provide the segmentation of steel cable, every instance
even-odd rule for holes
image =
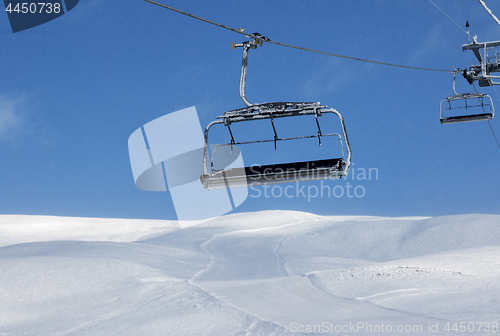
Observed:
[[[274,41],[266,40],[259,40],[261,41],[273,44],[296,49],[342,58],[364,62],[382,65],[404,68],[410,69],[430,71],[445,72],[450,72],[450,70],[437,69],[418,67],[395,64],[365,59],[343,55],[311,49],[278,42]],[[251,39],[255,39],[255,36],[246,33],[241,29],[236,29],[211,21],[189,13],[172,7],[152,0],[143,0],[150,3],[173,11],[187,16],[196,19],[216,26],[233,32],[241,34]]]

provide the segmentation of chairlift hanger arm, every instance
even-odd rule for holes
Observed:
[[[241,68],[240,83],[239,92],[242,100],[246,106],[252,106],[253,104],[248,101],[245,95],[246,74],[248,63],[248,55],[249,49],[257,49],[258,46],[262,46],[264,41],[269,43],[270,39],[264,36],[259,33],[254,33],[250,35],[254,40],[247,41],[240,43],[232,43],[232,48],[235,49],[238,47],[243,47],[242,67]]]

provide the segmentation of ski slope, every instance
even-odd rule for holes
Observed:
[[[340,216],[327,217],[292,211],[267,211],[224,216],[182,230],[176,221],[167,221],[0,215],[0,335],[364,335],[495,335],[493,328],[500,323],[500,216],[475,214],[439,217],[407,217],[399,218]],[[460,333],[461,326],[469,330]]]

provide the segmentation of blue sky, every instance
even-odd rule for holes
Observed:
[[[243,36],[195,20],[139,0],[113,2],[94,0],[81,1],[71,12],[43,25],[15,34],[11,32],[6,13],[0,19],[0,80],[0,214],[176,219],[170,193],[146,192],[135,187],[128,155],[127,141],[132,132],[153,119],[195,105],[203,127],[225,111],[243,107],[238,91],[242,49],[231,50],[231,42],[243,42]],[[318,101],[343,113],[353,153],[353,167],[356,174],[374,167],[379,178],[338,180],[325,182],[330,186],[363,186],[364,197],[317,197],[309,200],[303,197],[249,197],[236,211],[253,211],[275,209],[307,211],[325,215],[442,215],[466,213],[500,214],[499,177],[500,154],[487,121],[447,125],[439,124],[439,102],[452,93],[452,75],[447,73],[411,70],[359,62],[267,44],[250,52],[246,97],[252,102],[281,101]],[[283,1],[246,3],[231,1],[175,1],[166,4],[250,33],[259,32],[275,41],[356,57],[412,66],[442,69],[465,68],[476,61],[472,52],[462,52],[462,44],[467,42],[467,35],[428,1]],[[477,1],[454,1],[434,0],[436,4],[462,27],[469,20],[471,32],[480,41],[499,40],[500,28]],[[457,92],[474,91],[460,76],[457,81]],[[498,107],[500,102],[492,88],[480,88],[481,92],[489,93]],[[490,0],[488,6],[500,16],[500,5]],[[293,151],[308,152],[307,144],[299,143]],[[498,119],[490,123],[500,136]]]

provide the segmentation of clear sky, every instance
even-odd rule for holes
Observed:
[[[82,0],[71,12],[43,25],[15,34],[11,32],[6,13],[0,16],[0,213],[97,217],[176,219],[176,215],[169,192],[144,192],[135,186],[128,156],[127,138],[145,123],[180,109],[196,106],[203,127],[225,111],[243,107],[238,92],[242,49],[231,50],[231,42],[243,42],[244,37],[139,0],[114,1]],[[246,97],[252,102],[281,101],[318,101],[341,112],[345,120],[353,155],[353,174],[347,180],[323,182],[332,187],[339,185],[346,191],[342,197],[266,197],[251,191],[247,200],[235,212],[279,209],[307,211],[325,215],[442,215],[468,213],[500,214],[499,184],[500,151],[486,121],[441,126],[439,122],[439,102],[452,93],[452,75],[446,73],[404,69],[359,62],[267,44],[250,52]],[[166,4],[246,32],[259,32],[275,41],[356,57],[412,66],[441,69],[464,68],[476,62],[473,53],[461,51],[468,36],[428,0],[395,1],[338,1],[222,1],[162,0]],[[481,41],[500,40],[500,28],[477,1],[459,0],[451,1],[433,0],[441,9],[463,28],[467,19],[472,33]],[[475,90],[460,76],[457,81],[458,93]],[[492,88],[480,88],[481,92],[489,93],[500,108],[500,102]],[[296,144],[294,151],[309,152],[309,142]],[[493,12],[500,16],[500,3],[487,1]],[[379,175],[358,175],[369,168],[375,168]],[[495,118],[490,124],[500,136],[500,123]],[[353,189],[362,186],[363,197],[353,196]],[[261,152],[249,148],[249,155]]]

